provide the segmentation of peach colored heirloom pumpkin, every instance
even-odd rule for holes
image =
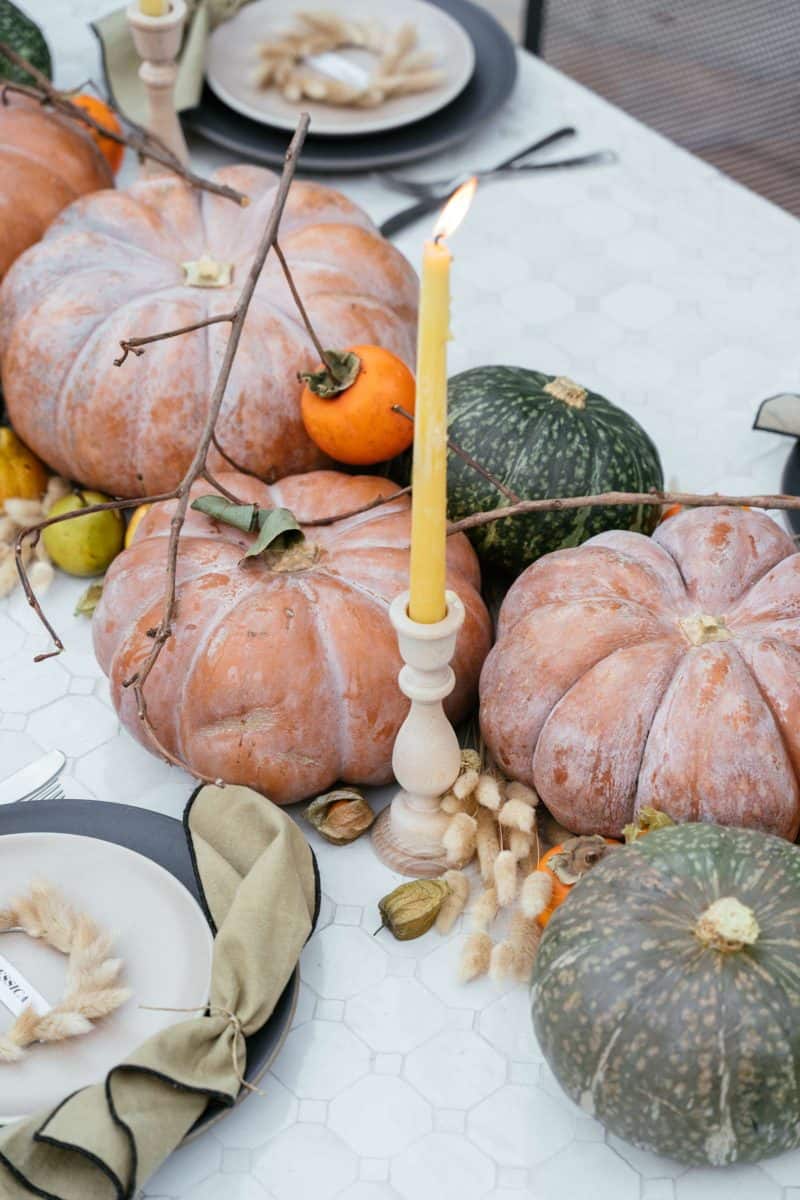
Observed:
[[[252,197],[249,206],[190,188],[175,176],[160,176],[123,191],[107,191],[70,205],[41,242],[14,265],[0,293],[0,349],[3,385],[12,422],[24,440],[55,470],[84,484],[128,497],[171,489],[184,472],[194,452],[230,328],[223,323],[148,346],[144,355],[114,367],[120,340],[177,328],[232,310],[274,202],[277,177],[265,169],[241,165],[219,170],[214,176]],[[414,354],[417,278],[402,254],[382,238],[364,212],[338,192],[313,182],[294,182],[281,226],[281,245],[323,346],[342,347],[360,343],[382,344],[410,364]],[[270,480],[323,465],[326,460],[309,439],[301,421],[299,371],[313,368],[319,359],[300,319],[275,254],[270,255],[255,292],[216,429],[223,450],[246,469]],[[209,466],[226,469],[214,451]]]
[[[280,804],[319,793],[340,778],[352,783],[377,784],[390,781],[392,745],[408,706],[396,683],[401,662],[387,606],[408,584],[410,504],[407,496],[330,525],[306,528],[306,542],[240,563],[253,537],[191,511],[182,534],[178,564],[179,601],[174,637],[167,643],[145,686],[149,717],[161,742],[198,772],[258,789]],[[146,633],[159,621],[165,584],[165,553],[174,501],[152,507],[141,520],[130,548],[114,560],[93,623],[96,654],[111,683],[113,701],[125,726],[145,743],[131,690],[121,686],[142,662],[152,644]],[[290,508],[300,522],[347,512],[395,489],[384,479],[321,471],[288,478],[271,487],[233,472],[220,476],[222,484],[246,502]],[[479,593],[480,577],[476,556],[465,536],[448,539],[448,584],[463,600],[467,612],[453,661],[457,684],[447,706],[452,719],[464,718],[475,701],[479,671],[490,645],[490,622]],[[203,484],[194,494],[211,491]]]
[[[499,618],[497,643],[486,661],[481,678],[481,725],[486,742],[504,770],[535,787],[557,820],[573,831],[618,836],[642,806],[651,805],[679,821],[701,821],[744,826],[795,839],[800,822],[800,558],[789,536],[763,513],[719,507],[685,511],[659,526],[652,538],[616,530],[592,538],[581,547],[551,553],[527,568],[508,593]]]
[[[42,110],[39,105],[9,93],[0,109],[0,279],[23,251],[40,239],[53,218],[66,206],[84,193],[113,186],[113,175],[105,159],[89,135],[73,122]]]

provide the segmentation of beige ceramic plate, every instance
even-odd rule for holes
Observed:
[[[106,1072],[158,1031],[188,1017],[184,1014],[144,1011],[140,1004],[185,1008],[204,1004],[208,996],[213,943],[210,929],[199,905],[179,881],[151,860],[125,848],[93,838],[61,833],[25,833],[0,837],[0,907],[13,896],[25,891],[33,880],[43,879],[57,886],[77,909],[90,915],[116,936],[114,953],[125,961],[123,980],[134,994],[119,1010],[98,1023],[90,1034],[58,1044],[32,1046],[19,1064],[0,1064],[0,1124],[54,1106],[68,1093],[102,1079]],[[0,934],[0,951],[52,1005],[62,994],[67,959],[63,955],[19,933]],[[0,1031],[6,1030],[15,1018],[0,1005]]]
[[[219,26],[209,40],[207,63],[207,83],[221,101],[244,116],[279,129],[294,129],[300,109],[310,112],[312,135],[349,136],[385,131],[418,121],[443,108],[463,90],[474,72],[475,53],[472,41],[459,23],[442,10],[421,0],[393,0],[392,5],[376,5],[373,0],[331,0],[316,4],[305,0],[256,0],[243,6],[235,17]],[[372,109],[338,107],[314,102],[290,103],[274,88],[261,91],[252,81],[258,61],[255,47],[269,35],[290,27],[297,12],[333,10],[345,20],[377,20],[390,31],[410,21],[417,29],[419,49],[434,54],[446,78],[440,86],[420,94],[398,97]],[[365,52],[345,51],[341,56],[357,69],[368,69],[371,59]]]

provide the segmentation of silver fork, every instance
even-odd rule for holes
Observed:
[[[18,802],[65,799],[65,794],[59,778],[67,760],[65,756],[60,750],[53,750],[0,782],[0,805]]]

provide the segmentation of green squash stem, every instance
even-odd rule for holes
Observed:
[[[754,945],[760,933],[759,924],[752,910],[734,897],[723,897],[712,903],[700,917],[694,931],[695,935],[702,944],[724,953],[731,953],[739,951],[746,945]]]

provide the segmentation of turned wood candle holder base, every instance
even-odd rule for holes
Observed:
[[[147,129],[158,137],[183,165],[189,164],[189,153],[175,106],[174,90],[178,72],[176,58],[180,50],[187,13],[185,0],[171,0],[168,10],[163,16],[155,17],[142,13],[136,0],[125,10],[137,51],[142,60],[139,70],[139,76],[146,90],[148,105]],[[162,165],[148,159],[143,161],[141,170],[144,176],[163,173],[165,169]]]
[[[450,664],[465,611],[456,593],[446,592],[447,614],[442,621],[432,624],[415,623],[408,615],[408,592],[396,598],[390,608],[390,617],[397,632],[400,652],[405,664],[399,675],[399,686],[411,702],[410,710],[397,735],[393,752],[393,769],[400,788],[387,809],[379,817],[372,834],[374,848],[380,859],[396,873],[417,877],[436,877],[448,868],[442,839],[451,817],[440,809],[440,798],[453,784],[460,771],[461,753],[456,733],[445,714],[442,701],[453,691],[455,677]]]

